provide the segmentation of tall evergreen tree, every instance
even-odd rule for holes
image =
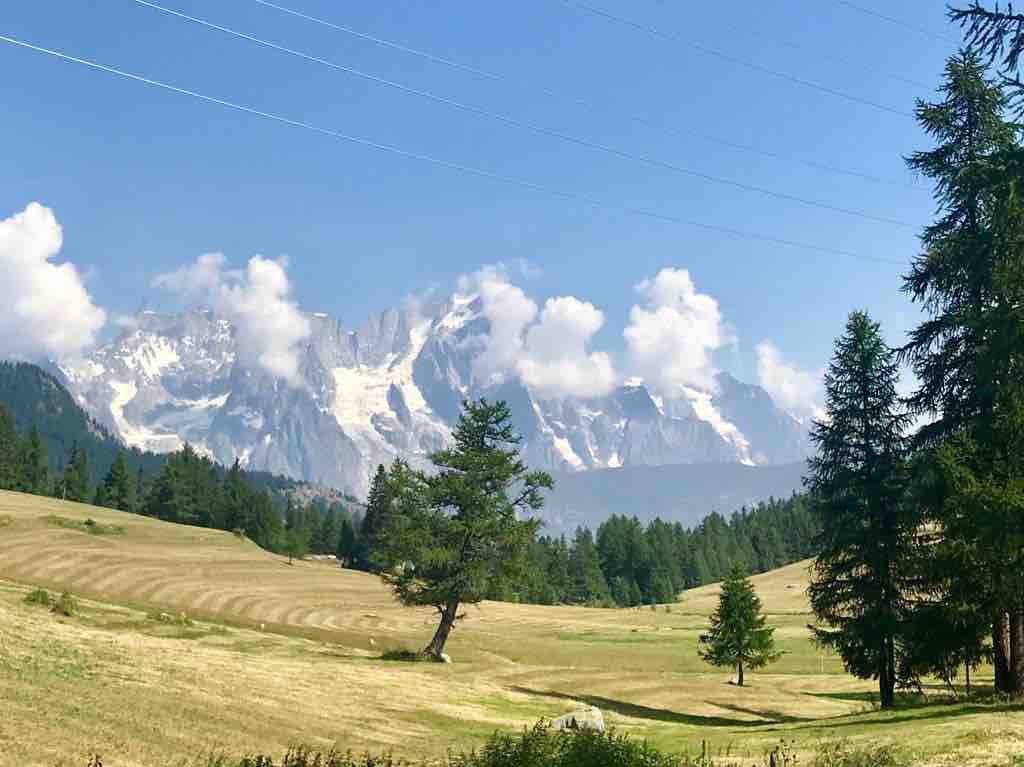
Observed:
[[[907,501],[906,438],[909,418],[903,410],[896,389],[899,373],[895,352],[884,343],[879,327],[864,312],[851,313],[844,334],[836,341],[835,354],[825,376],[825,417],[815,422],[811,434],[818,455],[810,459],[807,480],[812,507],[822,524],[818,555],[813,564],[809,598],[819,624],[812,629],[818,641],[839,651],[847,670],[860,677],[878,679],[882,707],[893,706],[908,588],[907,564],[913,551],[915,520]]]
[[[970,50],[949,60],[941,102],[918,104],[918,120],[935,142],[935,148],[912,155],[908,164],[934,182],[940,210],[938,220],[923,231],[922,250],[904,281],[904,289],[929,315],[912,333],[903,354],[912,364],[921,386],[909,400],[915,411],[935,418],[918,433],[917,447],[931,451],[930,462],[938,473],[933,492],[920,499],[930,528],[935,531],[932,554],[975,583],[973,605],[991,624],[997,689],[1024,693],[1024,516],[1018,499],[1024,485],[1024,390],[1020,376],[1024,359],[1024,212],[1017,190],[1024,175],[1024,160],[1015,126],[1006,119],[1007,98],[1000,87],[987,79],[985,62]],[[944,590],[956,586],[943,576],[922,587],[934,603],[945,601]],[[927,572],[943,574],[943,568],[929,567]]]
[[[124,451],[119,450],[102,483],[105,505],[115,509],[130,511],[134,505],[134,487],[126,459]]]
[[[365,511],[360,526],[354,557],[354,567],[369,571],[377,570],[377,565],[375,552],[378,546],[379,538],[387,523],[391,502],[388,473],[383,464],[379,464],[372,480]]]
[[[598,554],[591,531],[585,528],[577,528],[569,561],[569,572],[571,580],[571,601],[584,604],[596,603],[600,604],[610,599],[609,587],[601,568]]]
[[[538,524],[534,519],[519,519],[520,514],[538,510],[543,504],[542,489],[553,486],[549,474],[529,470],[519,457],[519,438],[510,423],[511,412],[505,403],[481,401],[467,402],[453,432],[453,446],[430,456],[438,471],[428,474],[399,464],[388,480],[393,504],[378,544],[386,578],[398,598],[407,605],[431,605],[437,610],[440,624],[423,654],[434,659],[443,659],[444,647],[464,605],[479,602],[497,584],[520,573],[530,541],[534,538]]]
[[[711,617],[709,630],[698,638],[701,646],[698,652],[701,658],[712,665],[736,668],[736,685],[744,687],[745,671],[761,668],[777,659],[781,655],[775,648],[773,636],[774,629],[767,625],[767,619],[751,582],[746,576],[742,565],[735,564],[721,587],[719,603]]]
[[[73,445],[63,472],[58,495],[64,500],[87,503],[91,500],[88,461],[88,456],[85,450],[76,441]]]
[[[20,460],[22,480],[22,490],[29,493],[44,495],[50,493],[49,463],[47,447],[41,436],[37,427],[33,424],[28,436],[22,441]]]
[[[340,564],[346,567],[351,565],[354,557],[356,545],[356,535],[354,527],[350,518],[346,515],[341,519],[335,555]]]
[[[21,483],[21,472],[18,457],[18,435],[15,429],[13,417],[8,409],[0,405],[0,490],[11,490],[18,489]]]

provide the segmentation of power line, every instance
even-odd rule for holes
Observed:
[[[419,97],[512,126],[614,156],[626,160],[669,171],[708,182],[832,212],[896,226],[914,229],[914,225],[905,221],[806,198],[702,172],[664,161],[648,155],[619,149],[608,145],[555,130],[399,83],[301,51],[274,43],[252,35],[159,5],[148,0],[133,0],[138,4],[262,46],[352,75]]]
[[[837,3],[862,14],[870,16],[925,36],[948,43],[957,41],[956,37],[945,35],[930,29],[916,25],[898,18],[886,14],[871,8],[849,0],[836,0]]]
[[[494,82],[499,82],[521,89],[541,94],[562,103],[568,102],[592,111],[603,112],[604,108],[600,103],[480,68],[363,32],[343,25],[265,0],[252,0],[257,4],[360,39]],[[624,114],[624,118],[667,135],[691,137],[731,149],[757,155],[779,161],[798,164],[820,171],[856,178],[879,184],[901,187],[918,191],[929,191],[920,185],[842,167],[781,152],[776,152],[696,130],[673,128],[638,114]],[[930,87],[916,81],[906,80],[911,84]],[[782,43],[797,48],[797,43]]]
[[[137,82],[259,117],[355,144],[482,178],[536,191],[552,196],[583,203],[590,206],[724,234],[747,240],[775,244],[802,250],[897,266],[906,266],[904,262],[872,256],[834,247],[802,242],[693,220],[636,207],[618,205],[587,195],[557,189],[525,180],[407,150],[251,107],[177,86],[90,60],[0,34],[0,41]]]
[[[559,0],[565,4],[577,8],[585,12],[658,38],[690,47],[706,55],[807,88],[815,90],[847,101],[899,116],[910,118],[915,117],[912,113],[895,108],[836,89],[778,70],[773,69],[743,58],[657,28],[644,23],[638,22],[577,0]]]

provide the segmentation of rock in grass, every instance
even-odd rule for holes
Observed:
[[[551,720],[551,730],[568,730],[591,729],[604,732],[605,728],[602,712],[596,707],[591,707],[575,711]]]

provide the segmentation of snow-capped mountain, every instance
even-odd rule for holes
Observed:
[[[478,299],[456,296],[432,306],[385,311],[354,332],[324,314],[307,315],[312,331],[300,351],[299,385],[290,385],[241,360],[232,324],[203,310],[171,315],[141,312],[131,328],[81,361],[56,365],[73,395],[93,416],[110,427],[129,444],[156,451],[171,451],[188,442],[226,465],[237,459],[249,468],[280,473],[364,494],[374,466],[400,455],[418,463],[446,442],[464,399],[483,395],[509,402],[529,465],[563,471],[629,466],[708,462],[777,464],[801,460],[809,450],[805,426],[777,407],[763,389],[720,374],[716,393],[685,390],[672,400],[656,396],[639,380],[629,381],[604,398],[543,400],[516,379],[490,385],[475,376],[473,362],[489,329]]]

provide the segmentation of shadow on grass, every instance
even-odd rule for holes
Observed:
[[[988,705],[973,704],[968,705],[940,702],[922,703],[892,709],[887,712],[875,712],[881,715],[870,719],[854,718],[847,721],[837,722],[833,719],[817,723],[801,725],[795,728],[800,730],[833,729],[856,727],[872,728],[882,725],[895,725],[922,722],[937,719],[954,719],[966,716],[997,713],[1024,712],[1024,703],[1004,703]],[[927,713],[910,713],[919,712],[927,708],[936,709]]]
[[[669,723],[691,725],[701,727],[761,727],[790,722],[806,722],[811,720],[788,717],[769,711],[764,712],[718,703],[710,704],[738,712],[763,717],[762,721],[681,713],[667,709],[652,707],[620,701],[599,696],[580,694],[570,694],[556,691],[536,689],[520,686],[510,688],[515,692],[566,701],[579,702],[629,717]]]

